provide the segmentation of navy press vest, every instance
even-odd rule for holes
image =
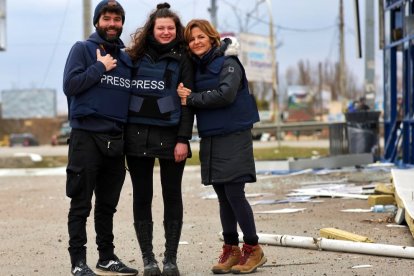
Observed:
[[[178,85],[179,73],[179,61],[169,58],[161,59],[154,63],[148,56],[144,56],[137,65],[137,71],[131,81],[132,93],[129,109],[129,114],[128,123],[135,123],[162,126],[174,126],[179,124],[181,113],[180,99],[176,90]]]
[[[243,84],[237,93],[237,95],[233,103],[225,107],[214,109],[197,109],[196,113],[198,133],[200,137],[204,137],[227,134],[252,128],[254,123],[259,121],[259,116],[257,106],[254,97],[249,93],[248,84],[244,69],[239,60],[235,57],[232,58],[236,58],[241,67],[243,75],[242,78]],[[223,66],[225,59],[230,57],[223,56],[215,59],[207,66],[205,72],[201,73],[199,68],[197,68],[195,79],[195,83],[196,91],[205,91],[217,89],[219,86],[219,82],[220,72]]]
[[[117,67],[103,74],[99,83],[83,93],[71,97],[69,105],[71,118],[78,118],[91,115],[123,123],[126,123],[127,119],[129,102],[131,89],[131,70],[132,64],[128,56],[124,51],[119,51]],[[89,41],[85,41],[85,47],[88,53],[87,56],[91,57],[91,64],[96,62],[96,49],[100,46],[97,44]],[[101,49],[102,55],[106,54]]]

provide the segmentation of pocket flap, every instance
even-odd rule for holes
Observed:
[[[132,96],[130,100],[129,109],[130,110],[134,112],[139,112],[141,110],[142,104],[144,100],[142,97],[134,96]]]
[[[157,100],[158,105],[159,109],[162,114],[165,113],[170,112],[176,109],[175,108],[175,107],[173,98],[170,96],[166,96],[168,97],[164,97]]]

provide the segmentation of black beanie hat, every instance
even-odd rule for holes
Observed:
[[[125,13],[123,8],[120,3],[114,0],[103,0],[97,5],[94,12],[93,21],[93,25],[95,26],[99,20],[101,14],[104,9],[106,8],[110,11],[120,12],[122,16],[122,22],[124,25],[125,17]]]

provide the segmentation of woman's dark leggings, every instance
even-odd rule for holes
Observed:
[[[151,210],[153,195],[153,171],[155,158],[127,156],[127,162],[133,186],[133,213],[135,222],[142,221],[152,221],[152,210]],[[159,159],[162,190],[162,193],[164,205],[164,221],[177,221],[182,222],[183,218],[183,205],[181,189],[181,185],[185,162],[185,161],[177,163],[172,159]]]
[[[223,235],[225,244],[238,245],[238,240],[237,225],[238,223],[243,234],[245,243],[251,245],[257,245],[258,241],[253,213],[252,209],[245,196],[244,188],[246,183],[228,183],[224,184],[212,185],[218,197],[220,213],[220,217],[223,230]]]

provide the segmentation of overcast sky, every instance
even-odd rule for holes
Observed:
[[[0,53],[0,91],[5,89],[50,88],[58,90],[58,111],[63,114],[67,110],[65,97],[62,91],[62,76],[67,55],[74,42],[83,38],[82,19],[82,0],[6,0],[7,16],[7,50]],[[272,11],[275,34],[278,46],[276,56],[280,72],[279,77],[283,78],[286,68],[296,65],[299,60],[308,60],[313,64],[327,60],[334,62],[338,60],[338,22],[339,0],[272,0]],[[256,5],[256,0],[217,0],[218,10],[218,28],[220,32],[238,32],[242,29],[247,32],[267,35],[269,31],[269,9],[265,2],[260,4],[250,18],[246,27],[246,14],[253,11]],[[126,20],[122,37],[126,45],[130,40],[130,35],[138,27],[143,25],[148,15],[160,1],[139,0],[124,0],[120,2],[126,11]],[[354,11],[354,1],[344,0],[345,18],[346,62],[358,77],[358,81],[363,82],[364,69],[363,59],[356,58]],[[211,19],[208,10],[211,0],[170,0],[171,7],[181,16],[184,25],[192,18],[200,18]],[[377,50],[376,57],[377,69],[382,63],[382,54]],[[360,1],[361,17],[362,24],[364,17],[364,1]],[[92,11],[99,1],[92,0]]]

